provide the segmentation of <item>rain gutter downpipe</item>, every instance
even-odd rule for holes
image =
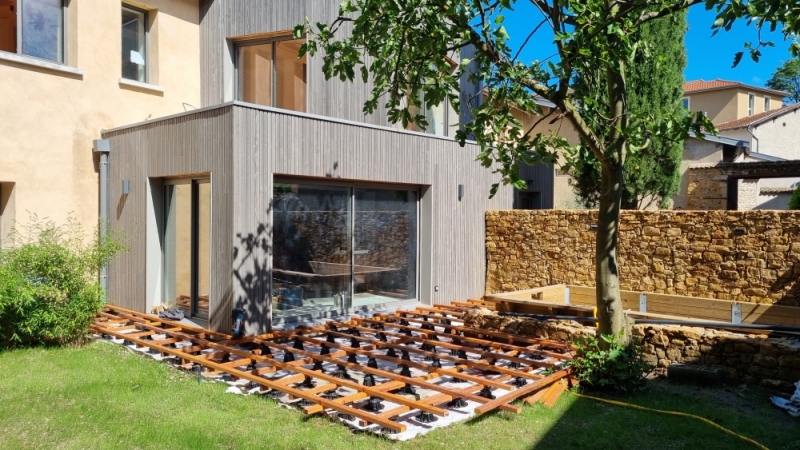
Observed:
[[[99,230],[101,243],[107,238],[109,217],[108,214],[108,158],[110,151],[110,141],[106,139],[93,140],[93,152],[98,153],[100,157],[99,166],[100,177],[99,184]],[[99,281],[103,294],[104,300],[107,300],[108,274],[108,267],[105,263],[101,268],[99,277]]]
[[[752,137],[756,144],[756,148],[754,152],[759,153],[759,141],[758,139],[752,131],[751,128],[752,124],[749,124],[746,128],[746,130]],[[751,151],[752,149],[752,144],[751,146]]]

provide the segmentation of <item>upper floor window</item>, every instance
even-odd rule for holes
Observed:
[[[447,136],[447,118],[448,104],[446,100],[438,105],[430,105],[425,101],[423,93],[420,91],[418,94],[420,98],[421,106],[420,110],[425,118],[428,126],[424,128],[415,124],[409,124],[408,129],[413,131],[417,131],[440,136]]]
[[[748,116],[753,114],[756,112],[754,111],[755,105],[755,94],[750,93],[749,95],[748,93]]]
[[[123,5],[121,22],[122,26],[122,53],[121,57],[122,67],[122,78],[142,82],[147,82],[147,30],[148,16],[146,11],[140,10],[129,6]]]
[[[65,7],[62,0],[0,0],[0,50],[34,57],[62,63],[64,59],[64,18]]]
[[[688,97],[684,97],[683,100],[683,108],[687,110],[691,109],[690,108],[690,98]]]
[[[238,98],[246,102],[303,112],[306,112],[307,78],[307,54],[298,59],[299,48],[306,40],[293,40],[290,36],[251,43],[239,44],[237,54],[238,86]]]
[[[765,96],[764,101],[764,111],[769,111],[771,108],[771,99],[769,96]]]

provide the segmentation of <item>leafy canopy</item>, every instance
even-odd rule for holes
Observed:
[[[795,57],[784,62],[775,72],[770,79],[766,82],[766,86],[773,89],[789,92],[791,95],[785,98],[786,103],[795,103],[800,101],[800,59]]]
[[[683,111],[684,78],[683,73],[686,66],[684,39],[687,27],[685,10],[644,24],[633,38],[639,40],[641,50],[636,53],[627,75],[627,86],[630,113],[645,116],[658,123],[680,115]],[[670,140],[666,137],[653,137],[648,148],[626,158],[623,179],[622,209],[641,209],[653,206],[666,207],[671,196],[678,192],[680,185],[680,166],[683,155],[683,142]],[[596,207],[600,197],[601,171],[599,162],[590,152],[585,159],[577,159],[574,163],[570,182],[576,195],[586,207]],[[602,71],[596,71],[591,78],[577,77],[574,84],[575,89],[593,96],[602,96],[606,88]]]
[[[478,0],[344,0],[338,18],[330,24],[305,22],[295,28],[295,35],[309,37],[300,53],[323,51],[323,71],[327,77],[353,81],[357,76],[372,83],[372,95],[363,108],[367,115],[375,111],[380,101],[385,103],[391,123],[428,125],[419,110],[421,97],[434,106],[446,101],[460,111],[459,80],[463,75],[488,86],[488,99],[475,108],[475,99],[469,99],[471,120],[462,124],[455,137],[462,143],[473,138],[482,149],[477,159],[500,175],[502,183],[525,187],[519,176],[517,161],[533,164],[555,161],[559,152],[566,151],[571,156],[566,168],[591,154],[604,166],[621,166],[626,156],[646,149],[653,138],[683,140],[691,129],[699,135],[702,128],[714,130],[710,122],[702,116],[660,111],[661,120],[654,120],[655,114],[629,113],[625,81],[628,66],[643,49],[635,34],[643,24],[698,4],[702,0],[646,0],[635,2],[619,0],[529,0],[541,14],[531,18],[529,34],[514,37],[515,47],[504,24],[506,14],[514,14],[514,7],[523,0],[482,1]],[[800,7],[794,0],[706,0],[704,6],[717,12],[713,30],[728,30],[736,19],[747,19],[758,27],[781,28],[786,37],[800,30]],[[537,96],[557,104],[553,114],[540,120],[565,119],[572,123],[583,142],[572,147],[560,136],[533,133],[512,116],[512,106],[531,113],[539,112]],[[519,51],[542,29],[549,28],[555,36],[553,44],[556,57],[525,63],[519,59]],[[601,69],[607,81],[608,91],[600,95],[586,97],[570,88],[574,79]],[[452,60],[459,60],[459,51],[472,45],[476,50],[473,59],[462,59],[454,72],[450,70]],[[750,57],[759,58],[758,46],[750,47]],[[792,42],[792,53],[800,53],[800,44]],[[493,195],[499,184],[492,186]]]

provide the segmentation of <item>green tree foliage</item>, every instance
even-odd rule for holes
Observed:
[[[800,210],[800,184],[798,184],[798,185],[795,189],[790,200],[789,207],[790,210]]]
[[[627,78],[627,85],[631,114],[650,117],[657,123],[677,116],[682,110],[683,87],[684,81],[683,74],[686,64],[684,38],[687,27],[685,10],[668,16],[643,24],[634,38],[642,44],[634,55]],[[654,137],[647,148],[636,154],[629,155],[625,162],[622,204],[623,209],[639,209],[652,206],[667,207],[671,196],[678,192],[680,185],[680,168],[683,152],[683,143],[665,138],[658,139]],[[586,207],[596,207],[599,201],[601,170],[598,160],[589,152],[585,158],[576,159],[572,172],[574,192]],[[602,74],[596,73],[591,78],[577,77],[574,87],[595,96],[602,96],[605,88]]]
[[[646,0],[633,2],[614,0],[405,0],[343,0],[338,17],[330,23],[300,23],[295,29],[295,37],[308,37],[300,53],[323,53],[322,69],[326,77],[352,81],[357,77],[372,84],[372,92],[362,111],[371,115],[382,102],[392,123],[428,125],[420,111],[420,97],[432,106],[447,101],[460,112],[459,81],[463,75],[488,86],[488,99],[470,110],[471,121],[462,124],[455,137],[463,145],[469,137],[481,148],[476,159],[500,178],[490,191],[493,195],[502,183],[524,188],[519,172],[519,162],[531,165],[554,161],[561,154],[568,154],[566,170],[590,154],[598,161],[601,172],[595,268],[600,335],[617,334],[627,327],[620,298],[617,247],[625,161],[648,147],[653,139],[681,141],[692,131],[713,130],[713,125],[702,115],[671,114],[671,104],[658,113],[667,120],[656,121],[652,116],[631,111],[627,79],[633,59],[642,46],[636,35],[642,25],[701,3],[718,14],[711,28],[726,31],[740,18],[751,22],[756,27],[778,27],[790,41],[800,30],[800,20],[796,0],[751,0],[747,2],[720,0]],[[554,116],[570,122],[582,141],[573,147],[562,136],[531,132],[512,115],[512,106],[529,113],[542,112],[536,103],[537,95],[555,104]],[[514,7],[531,3],[539,13],[526,17],[529,29],[512,39],[504,24],[506,14],[515,14]],[[552,48],[539,47],[543,60],[520,61],[518,52],[543,29],[553,33]],[[601,73],[606,89],[595,96],[571,88],[575,79]],[[459,58],[459,51],[468,47],[475,50],[473,57],[461,59],[458,67],[451,72],[450,60]],[[758,59],[760,43],[749,48],[751,57]],[[792,52],[800,54],[800,43],[792,42]],[[735,63],[742,58],[742,51],[735,56]]]
[[[634,340],[632,345],[627,345],[616,335],[604,335],[599,338],[592,335],[586,335],[578,338],[574,343],[577,358],[565,362],[565,367],[571,367],[583,386],[588,390],[619,392],[628,392],[642,389],[646,383],[646,376],[653,368],[645,359],[641,342]]]
[[[101,240],[97,232],[91,242],[85,243],[83,229],[71,219],[65,226],[59,226],[50,221],[42,221],[33,216],[30,225],[11,233],[12,247],[0,250],[0,348],[47,343],[64,344],[80,342],[86,334],[98,311],[104,305],[104,297],[98,282],[100,268],[125,248],[115,235]]]
[[[772,89],[785,91],[792,94],[783,100],[787,103],[795,103],[800,101],[800,59],[796,57],[786,61],[775,71],[770,79],[766,82],[766,86]]]

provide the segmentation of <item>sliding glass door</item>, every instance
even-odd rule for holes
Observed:
[[[355,203],[354,230],[354,288],[353,305],[358,306],[385,303],[389,301],[411,299],[416,298],[417,254],[417,192],[409,190],[395,190],[364,188],[354,188]]]
[[[299,182],[276,182],[273,191],[273,283],[272,301],[274,317],[307,316],[326,311],[346,309],[355,306],[367,306],[416,297],[417,273],[417,191],[404,189],[385,189],[348,184]]]
[[[168,180],[165,184],[165,205],[164,268],[165,266],[164,301],[177,306],[190,316],[208,319],[210,282],[211,202],[211,187],[209,179],[187,179],[183,180]]]

